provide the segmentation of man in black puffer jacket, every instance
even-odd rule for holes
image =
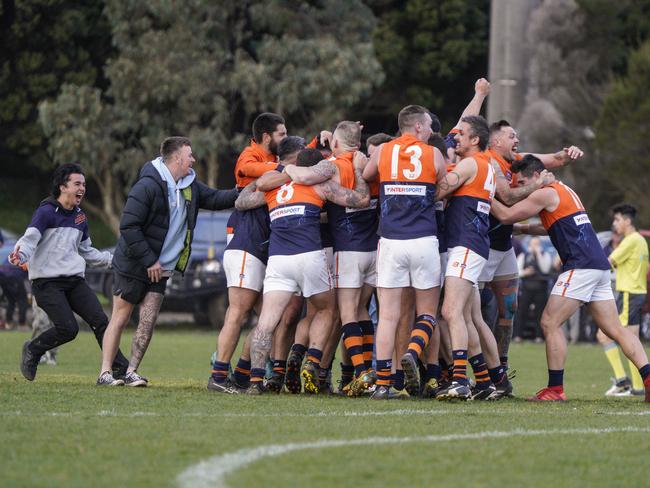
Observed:
[[[162,142],[159,158],[145,164],[127,199],[120,223],[120,237],[114,254],[113,313],[103,340],[102,364],[97,384],[112,386],[125,384],[129,386],[147,386],[147,379],[137,373],[137,369],[152,337],[153,330],[163,299],[167,279],[175,272],[184,272],[189,259],[194,229],[199,209],[219,210],[233,207],[238,190],[215,190],[197,181],[192,166],[195,160],[192,153],[190,140],[184,137],[169,137]],[[124,378],[114,378],[111,373],[111,365],[119,344],[121,336],[134,307],[140,304],[139,323],[133,340],[129,367]]]

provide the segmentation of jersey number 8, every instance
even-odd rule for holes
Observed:
[[[293,186],[294,182],[290,182],[292,183],[282,185],[278,192],[276,196],[276,201],[280,204],[286,203],[293,197],[294,191]]]

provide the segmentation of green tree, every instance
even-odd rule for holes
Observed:
[[[3,174],[13,174],[18,167],[22,173],[25,167],[44,168],[51,166],[51,161],[46,152],[46,141],[38,122],[37,105],[42,99],[55,96],[63,83],[84,84],[102,86],[103,81],[102,68],[111,51],[110,32],[107,20],[102,13],[103,3],[78,0],[4,0],[0,5],[0,115],[0,151]]]
[[[627,74],[613,82],[611,90],[607,96],[597,126],[597,141],[603,159],[606,163],[604,173],[606,180],[617,189],[601,206],[603,211],[618,200],[624,200],[637,206],[640,214],[639,221],[642,227],[650,228],[650,200],[647,195],[650,184],[650,143],[647,128],[650,117],[650,99],[647,94],[650,84],[650,41],[646,41],[642,46],[629,57]]]
[[[609,178],[610,159],[605,157],[596,144],[596,132],[602,141],[605,137],[596,126],[605,100],[611,88],[612,73],[625,73],[629,54],[650,34],[650,23],[645,15],[650,9],[650,0],[624,0],[617,2],[602,0],[544,0],[531,16],[528,30],[527,47],[529,52],[528,85],[525,108],[517,124],[522,141],[521,147],[525,150],[546,152],[556,150],[567,144],[577,144],[585,150],[586,157],[563,171],[561,177],[570,181],[581,196],[584,204],[591,213],[594,224],[601,228],[609,225],[608,207],[626,192],[619,180]],[[620,122],[614,119],[609,122],[614,126]]]
[[[440,117],[447,127],[454,124],[472,93],[475,80],[487,74],[488,33],[489,25],[489,2],[485,0],[468,2],[464,0],[440,0],[433,2],[426,0],[376,0],[368,2],[378,19],[378,25],[374,34],[375,49],[386,76],[385,82],[374,95],[369,110],[393,117],[405,104],[420,104],[426,106]]]
[[[107,0],[105,13],[110,22],[113,42],[117,53],[107,64],[105,72],[110,84],[107,90],[100,92],[81,85],[68,85],[54,102],[41,104],[41,121],[50,137],[50,151],[55,160],[94,158],[89,167],[92,177],[121,184],[98,185],[104,202],[100,209],[105,220],[115,228],[125,191],[142,163],[156,154],[159,143],[167,135],[178,134],[189,135],[209,184],[215,185],[220,165],[232,170],[236,153],[246,144],[253,118],[261,111],[269,110],[283,114],[292,133],[310,134],[347,116],[351,107],[382,81],[383,74],[374,54],[370,37],[373,25],[372,12],[359,1],[291,2],[287,1],[213,2],[206,0],[160,0],[145,2],[137,0]],[[101,156],[95,153],[95,140],[101,141]]]

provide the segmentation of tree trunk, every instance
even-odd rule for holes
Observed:
[[[219,165],[218,160],[215,154],[209,154],[206,159],[207,165],[207,177],[206,184],[213,188],[217,187],[218,174],[219,170]]]
[[[115,188],[115,179],[109,167],[110,162],[105,163],[104,168],[98,176],[96,182],[101,194],[102,205],[101,208],[92,204],[87,201],[85,203],[86,207],[92,212],[100,216],[111,229],[116,236],[119,237],[119,215],[116,211],[114,191],[120,191]]]

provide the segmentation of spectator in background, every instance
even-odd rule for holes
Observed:
[[[519,275],[521,279],[521,295],[519,305],[519,311],[515,317],[514,330],[515,342],[521,342],[526,324],[531,316],[530,309],[533,304],[532,321],[535,325],[533,332],[533,339],[541,341],[541,337],[539,325],[540,318],[548,297],[548,277],[552,264],[551,256],[542,248],[541,240],[537,237],[532,237],[529,242],[527,250],[518,256]]]
[[[627,204],[619,204],[612,208],[614,235],[618,234],[623,239],[611,252],[608,259],[612,267],[616,269],[616,281],[615,288],[618,293],[616,299],[619,316],[622,324],[638,336],[641,321],[643,305],[645,301],[647,292],[647,276],[649,267],[648,258],[648,246],[646,241],[636,229],[635,222],[637,211],[634,206]],[[644,383],[634,364],[630,362],[631,383],[621,362],[617,344],[599,330],[597,337],[603,348],[614,373],[613,386],[604,393],[608,396],[615,396],[644,395]]]
[[[18,308],[18,325],[24,326],[26,323],[26,314],[28,306],[27,295],[24,282],[27,277],[27,273],[21,268],[2,263],[0,267],[0,283],[3,293],[7,300],[5,319],[6,323],[5,327],[8,329],[14,328],[13,318],[16,307]]]

